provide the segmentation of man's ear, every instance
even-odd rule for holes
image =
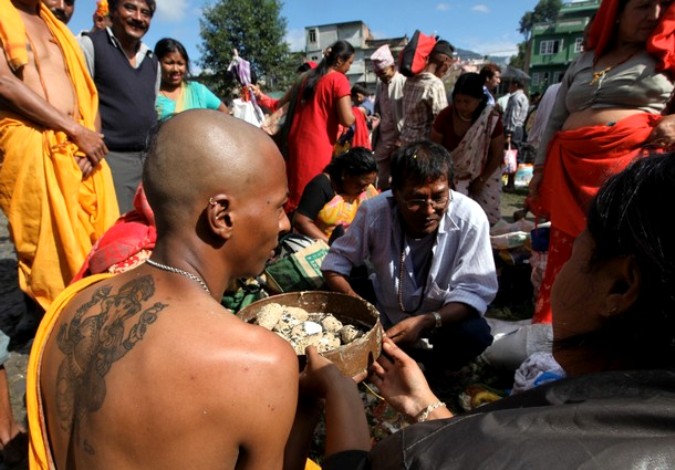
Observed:
[[[231,198],[225,194],[218,194],[209,198],[208,205],[206,212],[208,224],[211,231],[216,235],[227,241],[232,234],[234,223],[234,218],[231,209]]]
[[[606,300],[606,311],[605,315],[609,317],[618,314],[622,314],[631,308],[638,299],[641,287],[641,274],[634,256],[622,256],[608,262],[606,267],[608,276],[611,276],[610,288]]]

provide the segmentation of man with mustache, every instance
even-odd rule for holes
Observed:
[[[111,168],[121,214],[133,209],[133,198],[142,176],[142,153],[145,148],[148,132],[156,122],[155,101],[160,79],[158,63],[151,49],[141,41],[149,28],[156,6],[155,0],[109,0],[109,12],[112,26],[103,30],[84,34],[80,41],[90,73],[94,80],[100,96],[100,109],[102,129],[109,152],[106,159]]]
[[[391,161],[391,190],[363,203],[346,234],[334,242],[321,267],[330,290],[358,296],[349,279],[352,269],[366,262],[370,267],[376,305],[381,314],[381,320],[388,336],[397,343],[410,346],[424,344],[421,339],[427,337],[433,346],[431,353],[415,354],[431,368],[438,370],[457,370],[483,351],[493,340],[483,315],[497,292],[496,271],[489,238],[489,224],[485,214],[477,203],[448,187],[453,179],[451,161],[444,147],[427,141],[417,141],[397,151]]]
[[[61,21],[65,24],[68,24],[74,12],[75,6],[75,0],[43,0],[44,3],[54,15]]]

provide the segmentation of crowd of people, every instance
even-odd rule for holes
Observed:
[[[675,299],[672,294],[674,253],[668,241],[669,224],[661,209],[673,195],[675,170],[675,120],[671,114],[675,76],[675,3],[661,0],[603,0],[588,30],[582,54],[569,66],[560,84],[550,85],[534,115],[523,79],[509,79],[508,94],[496,99],[502,71],[496,64],[458,74],[449,91],[443,79],[460,69],[453,45],[435,37],[419,73],[405,73],[387,44],[369,57],[378,81],[373,100],[347,77],[356,49],[343,39],[328,46],[321,61],[301,64],[294,84],[278,100],[265,95],[258,85],[241,80],[241,95],[266,111],[268,122],[252,125],[233,116],[227,100],[190,78],[190,57],[178,39],[163,38],[152,48],[143,42],[156,9],[155,0],[99,0],[91,29],[74,36],[66,26],[76,6],[72,0],[0,0],[0,201],[17,252],[20,289],[45,312],[34,339],[27,372],[26,397],[30,468],[313,468],[307,450],[321,412],[325,412],[326,436],[322,468],[438,468],[580,466],[600,462],[608,468],[675,463],[673,445],[675,390]],[[494,341],[486,314],[500,287],[489,231],[504,219],[500,211],[505,149],[515,148],[522,159],[528,144],[538,151],[524,211],[552,223],[546,272],[535,302],[533,324],[551,324],[553,343],[546,351],[564,378],[523,392],[456,418],[428,382],[429,373],[453,374],[485,352]],[[384,332],[381,356],[358,377],[345,377],[310,345],[302,372],[291,346],[273,332],[243,322],[223,307],[223,295],[237,279],[258,277],[273,256],[281,236],[291,231],[329,246],[320,266],[326,290],[362,298],[376,306]],[[367,379],[393,408],[416,423],[373,446],[356,383]],[[9,410],[4,364],[7,338],[0,334],[0,448],[24,431]]]

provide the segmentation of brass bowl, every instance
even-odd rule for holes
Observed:
[[[254,302],[239,311],[236,315],[246,322],[253,323],[259,311],[263,306],[273,303],[301,308],[310,313],[317,313],[332,314],[344,324],[350,324],[367,331],[363,336],[350,343],[321,354],[332,361],[345,376],[352,377],[367,369],[380,355],[383,331],[378,312],[373,305],[362,299],[339,293],[319,291],[305,291],[288,293],[276,295]],[[304,368],[305,355],[299,355],[300,363]]]

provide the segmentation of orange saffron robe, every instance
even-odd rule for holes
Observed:
[[[64,133],[46,129],[18,115],[0,109],[0,206],[9,220],[10,232],[19,260],[19,280],[21,289],[33,298],[45,309],[77,273],[95,241],[115,222],[119,215],[111,173],[104,160],[85,181],[74,157],[83,155]],[[80,124],[93,130],[98,107],[98,97],[94,84],[87,71],[82,53],[72,33],[42,4],[40,14],[60,48],[75,92]],[[25,27],[18,12],[9,0],[0,0],[0,41],[9,64],[16,71],[27,63]]]

